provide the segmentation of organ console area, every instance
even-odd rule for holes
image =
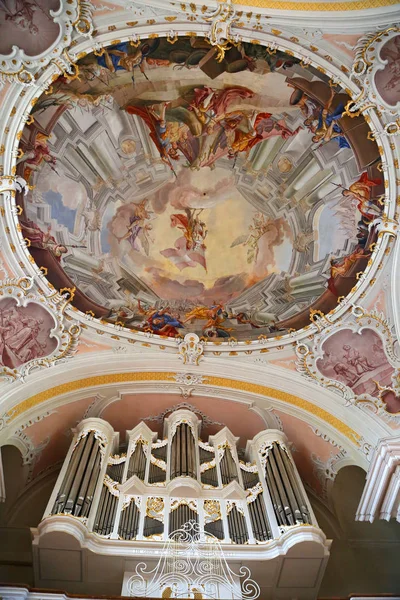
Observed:
[[[286,435],[278,430],[262,430],[242,448],[238,448],[239,439],[226,426],[206,440],[201,439],[201,419],[188,409],[178,409],[164,419],[162,437],[142,422],[126,432],[125,439],[101,418],[88,418],[78,424],[42,520],[37,529],[32,530],[36,587],[64,586],[65,563],[69,565],[68,592],[82,593],[98,579],[99,569],[110,574],[106,576],[123,595],[132,595],[126,583],[143,561],[151,566],[163,556],[165,544],[170,544],[173,534],[190,522],[195,524],[203,545],[213,544],[226,553],[226,559],[235,571],[242,565],[254,564],[259,578],[272,588],[262,588],[263,598],[281,598],[274,591],[278,585],[285,589],[295,577],[304,581],[299,599],[314,599],[328,559],[330,542],[319,528],[289,449]]]
[[[211,535],[226,543],[235,544],[260,544],[279,536],[286,528],[298,525],[315,523],[306,495],[283,434],[276,430],[264,430],[246,444],[246,462],[238,460],[237,439],[226,427],[206,441],[199,438],[201,422],[193,412],[184,409],[173,412],[164,421],[164,438],[159,440],[144,422],[127,432],[125,451],[119,445],[119,437],[108,424],[100,419],[85,419],[76,428],[69,452],[59,477],[45,515],[70,515],[81,520],[87,529],[102,537],[123,540],[161,540],[190,520],[197,521],[204,536]]]

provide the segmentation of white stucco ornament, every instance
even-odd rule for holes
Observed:
[[[200,360],[204,353],[204,344],[197,335],[193,333],[190,333],[185,336],[183,341],[179,345],[179,355],[182,360],[184,364],[198,365]]]

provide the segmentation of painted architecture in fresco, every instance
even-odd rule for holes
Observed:
[[[48,268],[48,278],[56,288],[76,286],[75,305],[82,311],[131,328],[176,338],[192,330],[207,338],[252,339],[307,326],[311,308],[328,313],[355,284],[357,274],[366,267],[382,208],[379,201],[383,191],[377,146],[367,138],[368,127],[362,117],[351,118],[346,115],[347,94],[338,87],[330,87],[321,72],[301,66],[296,58],[247,43],[231,49],[221,64],[215,60],[215,51],[202,39],[181,38],[175,45],[157,37],[135,46],[123,42],[86,57],[79,63],[79,79],[58,78],[49,95],[43,95],[33,108],[33,123],[25,128],[21,144],[25,154],[18,160],[18,173],[34,188],[19,201],[23,208],[20,225],[37,265]]]

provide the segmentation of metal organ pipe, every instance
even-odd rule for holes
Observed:
[[[131,455],[129,460],[128,471],[127,475],[128,479],[134,475],[135,475],[144,482],[145,477],[146,465],[146,456],[143,449],[143,444],[141,440],[137,441],[134,451]]]
[[[192,431],[189,425],[185,423],[180,423],[176,428],[172,441],[171,450],[171,479],[178,477],[185,476],[197,478],[196,449],[195,442]]]
[[[254,536],[256,540],[261,541],[266,541],[272,538],[271,532],[268,519],[265,505],[262,493],[259,493],[254,501],[253,501],[248,504],[251,523]]]
[[[53,514],[63,513],[66,503],[66,499],[69,494],[71,486],[73,482],[77,466],[79,463],[83,450],[86,441],[85,438],[81,438],[78,442],[73,451],[69,464],[68,464],[66,473],[62,482],[53,508],[51,512]]]
[[[198,514],[185,503],[183,503],[169,513],[169,532],[173,532],[177,530],[182,528],[184,524],[190,520],[194,520],[197,524],[198,520]]]
[[[279,525],[292,525],[311,522],[308,510],[291,461],[284,448],[278,442],[273,442],[267,452],[265,470],[267,483],[270,493],[277,519]]]
[[[201,483],[215,487],[218,487],[218,476],[216,466],[204,470],[201,474]],[[200,447],[199,450],[200,463],[200,467],[204,464],[211,463],[215,457],[215,453],[212,452]]]
[[[283,508],[281,499],[275,481],[270,464],[267,461],[265,466],[266,480],[268,488],[269,489],[278,525],[285,525],[285,516]]]
[[[278,468],[272,448],[268,453],[267,458],[271,467],[273,476],[279,495],[280,499],[280,503],[283,508],[283,516],[285,525],[295,525],[295,520],[290,505],[287,493]]]
[[[86,493],[86,497],[84,502],[82,516],[84,517],[88,517],[93,497],[98,479],[100,472],[101,461],[101,457],[100,452],[97,452],[95,458],[90,477]]]
[[[303,492],[297,478],[292,461],[285,448],[279,445],[278,444],[278,449],[282,459],[283,466],[291,483],[293,490],[297,503],[297,511],[299,515],[299,522],[311,524],[311,520],[310,515]]]
[[[220,461],[220,467],[222,482],[223,485],[227,485],[234,480],[238,481],[237,465],[232,455],[231,448],[227,445],[224,450],[224,453]]]
[[[140,512],[133,498],[132,498],[128,506],[122,510],[118,529],[118,534],[122,539],[129,540],[135,539],[138,533],[139,525]]]
[[[235,504],[229,512],[227,517],[229,532],[230,537],[233,543],[238,544],[245,544],[248,540],[248,534],[246,522],[245,518],[237,508]]]
[[[51,514],[67,513],[79,517],[87,517],[90,510],[94,492],[100,472],[101,457],[100,446],[94,432],[90,431],[83,437],[79,441],[74,450],[58,495]]]

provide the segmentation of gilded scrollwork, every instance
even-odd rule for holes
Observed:
[[[210,461],[206,463],[202,463],[200,466],[200,473],[202,473],[206,472],[206,471],[216,467],[216,460],[215,458]]]
[[[239,37],[237,36],[234,38],[231,32],[231,27],[240,20],[236,13],[232,0],[227,0],[220,3],[215,11],[209,15],[204,15],[204,19],[211,24],[209,32],[207,36],[212,46],[216,47],[217,51],[217,61],[220,62],[224,59],[226,51],[239,42]]]
[[[146,516],[152,519],[155,519],[164,522],[164,514],[165,503],[163,497],[150,497],[147,499],[146,512]]]
[[[112,480],[109,475],[105,474],[103,482],[105,486],[113,496],[119,498],[120,492],[118,488],[118,482]]]
[[[191,510],[197,513],[198,513],[198,506],[197,501],[189,498],[175,498],[177,499],[172,499],[170,505],[170,513],[174,511],[180,507],[178,506],[184,505],[188,506]]]
[[[210,523],[222,519],[221,508],[220,502],[217,500],[211,499],[213,500],[205,500],[203,505],[205,518],[205,523]]]
[[[255,501],[259,494],[263,493],[263,489],[262,485],[259,481],[255,486],[246,490],[246,496],[248,505],[249,504]]]
[[[166,462],[161,459],[154,457],[154,455],[152,453],[150,456],[150,460],[151,464],[155,465],[163,471],[166,472],[167,468],[167,466]]]

